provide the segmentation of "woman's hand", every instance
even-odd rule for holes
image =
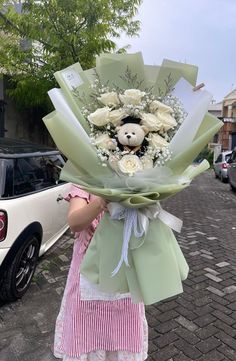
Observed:
[[[102,212],[107,210],[107,201],[100,197],[94,196],[92,200],[89,204],[82,198],[76,197],[70,200],[70,205],[68,215],[68,223],[73,232],[79,232],[87,228],[98,215]]]
[[[101,212],[104,211],[108,211],[107,206],[108,202],[104,199],[103,198],[98,196],[94,196],[94,198],[92,202],[95,202],[98,206],[100,208]]]

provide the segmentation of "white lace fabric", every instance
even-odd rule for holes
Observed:
[[[63,361],[142,361],[146,359],[147,355],[146,356],[140,353],[131,353],[127,351],[112,351],[96,350],[98,351],[91,352],[87,354],[83,354],[78,358],[71,358],[67,356],[64,356]]]
[[[98,289],[98,285],[92,283],[88,280],[82,275],[80,275],[80,299],[83,300],[88,300],[113,301],[131,297],[129,293],[122,294],[118,293],[107,293],[103,292]]]

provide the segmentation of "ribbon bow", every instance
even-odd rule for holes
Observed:
[[[133,208],[129,208],[123,207],[120,203],[112,202],[108,204],[108,209],[110,214],[110,218],[114,220],[120,220],[124,219],[123,242],[122,248],[121,257],[117,266],[112,273],[112,277],[116,275],[119,271],[123,263],[124,262],[129,268],[128,256],[129,242],[133,232],[135,238],[139,238],[147,234],[148,229],[149,225],[149,220],[158,219],[177,232],[180,232],[182,227],[183,222],[178,218],[163,209],[159,203],[142,208],[137,209]],[[137,248],[141,246],[145,242],[143,241]]]

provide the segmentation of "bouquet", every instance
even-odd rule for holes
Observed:
[[[193,161],[222,125],[218,118],[206,113],[211,99],[211,94],[204,90],[196,90],[197,66],[164,60],[161,66],[144,65],[141,52],[135,54],[104,54],[96,59],[96,68],[83,71],[78,63],[54,74],[61,88],[52,90],[48,92],[56,110],[45,117],[44,121],[58,148],[69,159],[61,172],[61,179],[72,182],[90,193],[101,196],[110,202],[108,208],[95,232],[81,265],[81,272],[88,280],[99,285],[100,291],[109,292],[130,293],[134,302],[154,303],[182,292],[182,281],[187,278],[189,268],[172,230],[180,232],[182,224],[181,220],[162,209],[160,201],[175,194],[188,186],[192,179],[209,167],[209,163],[205,160],[197,166],[192,165]]]

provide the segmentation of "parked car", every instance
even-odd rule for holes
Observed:
[[[236,192],[236,147],[233,151],[231,156],[229,160],[229,165],[228,172],[229,182],[232,190]]]
[[[228,162],[232,153],[232,151],[226,151],[221,153],[220,153],[215,162],[214,163],[214,167],[215,177],[220,179],[223,182],[227,182],[228,180],[228,170],[229,164]]]
[[[0,138],[0,299],[6,301],[12,301],[22,297],[28,288],[34,273],[37,263],[38,257],[45,253],[59,238],[68,228],[67,221],[67,212],[68,204],[63,200],[63,196],[69,189],[70,184],[59,180],[60,169],[64,164],[64,159],[57,150],[31,143],[4,138]]]

